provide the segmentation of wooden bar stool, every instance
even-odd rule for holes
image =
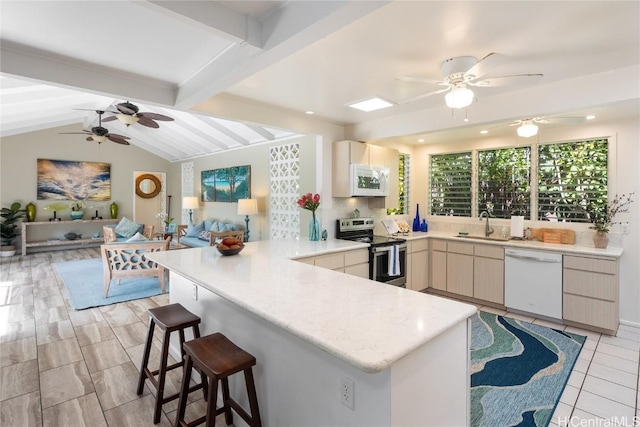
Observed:
[[[171,370],[184,366],[185,353],[183,347],[185,340],[184,330],[191,327],[195,338],[200,338],[199,325],[202,319],[187,310],[181,304],[172,304],[147,310],[150,316],[149,330],[141,366],[137,394],[142,395],[145,381],[147,377],[156,389],[156,400],[154,414],[154,425],[160,422],[162,404],[178,398],[178,393],[164,398],[164,392],[166,373]],[[164,331],[160,365],[158,370],[152,371],[148,369],[149,356],[154,335],[154,329],[156,325]],[[167,366],[169,350],[170,336],[173,331],[179,331],[181,358],[177,363]],[[204,385],[200,384],[192,387],[192,391],[202,388],[207,399],[206,376],[202,376]],[[156,381],[155,375],[159,375]]]
[[[231,425],[233,421],[231,409],[235,410],[251,427],[260,427],[261,423],[252,369],[256,362],[255,357],[240,348],[220,333],[217,333],[186,342],[183,346],[186,354],[186,359],[175,426],[196,426],[206,421],[206,427],[214,427],[216,415],[224,413],[226,425]],[[190,381],[192,367],[196,369],[208,377],[209,381],[207,408],[207,414],[190,423],[186,423],[184,419],[189,389],[188,385]],[[228,377],[243,370],[249,402],[251,415],[246,412],[237,402],[230,397],[229,390]],[[223,407],[216,409],[217,391],[219,380],[222,384]]]

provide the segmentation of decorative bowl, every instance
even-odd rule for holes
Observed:
[[[73,232],[69,232],[64,235],[65,238],[69,240],[75,240],[81,238],[81,234],[78,234]]]
[[[239,254],[244,248],[244,246],[240,246],[239,248],[231,249],[222,249],[216,246],[217,250],[219,251],[221,255],[225,256],[229,256]]]

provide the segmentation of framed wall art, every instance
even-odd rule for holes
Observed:
[[[106,201],[111,199],[111,180],[110,171],[111,165],[107,163],[96,162],[37,159],[37,200],[71,200]]]
[[[240,199],[251,198],[251,167],[247,165],[203,171],[201,173],[201,200],[204,202],[236,202]]]

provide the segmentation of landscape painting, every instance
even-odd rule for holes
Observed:
[[[201,173],[201,199],[205,202],[236,202],[240,199],[250,198],[251,194],[250,189],[251,185],[250,174],[250,165],[203,171]]]
[[[109,163],[78,161],[73,161],[42,159],[37,159],[37,200],[71,200],[106,201],[111,199],[111,187],[110,170],[111,166]]]

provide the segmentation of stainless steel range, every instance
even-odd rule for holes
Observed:
[[[406,287],[406,253],[407,245],[405,239],[374,235],[374,218],[350,218],[348,219],[338,219],[336,227],[336,238],[341,239],[362,242],[370,244],[369,253],[369,279],[381,282],[395,286]]]

